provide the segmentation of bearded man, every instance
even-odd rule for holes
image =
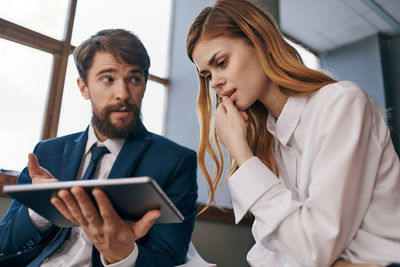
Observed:
[[[197,207],[196,153],[191,150],[146,130],[141,121],[140,110],[149,74],[150,60],[145,48],[137,36],[125,30],[117,29],[100,31],[77,47],[73,53],[80,77],[76,81],[83,97],[91,101],[93,114],[91,123],[85,131],[39,142],[32,153],[28,155],[28,166],[23,170],[18,178],[18,183],[38,183],[85,179],[106,179],[141,176],[149,176],[156,180],[185,218],[183,223],[175,224],[153,224],[160,214],[158,210],[149,211],[138,221],[125,221],[116,213],[104,192],[98,189],[93,191],[94,201],[79,187],[68,190],[62,190],[51,201],[63,215],[79,226],[71,229],[58,227],[20,203],[14,200],[0,225],[0,266],[114,266],[173,266],[184,263],[194,224]],[[94,154],[100,157],[93,174],[89,178],[84,176]]]

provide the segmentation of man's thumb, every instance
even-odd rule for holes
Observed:
[[[29,175],[33,178],[37,176],[45,175],[42,169],[39,164],[37,157],[32,153],[29,153],[28,156],[28,162],[27,166],[28,166]]]

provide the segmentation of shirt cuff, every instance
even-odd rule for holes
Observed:
[[[139,250],[135,242],[134,244],[134,248],[130,255],[129,255],[124,259],[118,262],[112,264],[108,264],[106,260],[104,259],[102,255],[101,256],[101,261],[103,265],[103,266],[112,267],[134,267],[138,256]]]
[[[252,157],[245,162],[241,166],[233,175],[229,177],[228,181],[231,194],[233,208],[235,216],[235,220],[236,224],[240,222],[243,217],[252,206],[263,194],[280,181],[273,172],[256,157]]]
[[[48,230],[52,225],[52,223],[34,211],[32,209],[28,208],[28,213],[31,221],[34,226],[42,233]]]

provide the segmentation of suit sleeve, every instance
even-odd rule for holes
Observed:
[[[7,263],[12,264],[20,264],[27,261],[28,262],[39,254],[46,241],[58,230],[57,227],[52,226],[49,230],[42,234],[32,223],[28,213],[28,208],[24,205],[17,201],[13,200],[5,216],[0,224],[0,266]],[[17,184],[24,184],[31,183],[31,179],[27,168],[25,168],[18,177]],[[36,152],[36,146],[34,153]]]
[[[197,213],[197,180],[196,176],[197,170],[196,155],[194,151],[190,151],[183,154],[168,180],[168,184],[164,189],[168,196],[185,218],[183,223],[167,224],[158,224],[154,225],[147,235],[142,239],[138,241],[139,253],[135,267],[150,266],[174,266],[185,262],[187,251],[194,225],[195,217]]]

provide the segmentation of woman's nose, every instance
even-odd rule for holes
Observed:
[[[212,76],[212,80],[210,82],[211,87],[215,90],[217,94],[219,94],[222,88],[222,86],[225,82],[223,78],[220,76]]]

